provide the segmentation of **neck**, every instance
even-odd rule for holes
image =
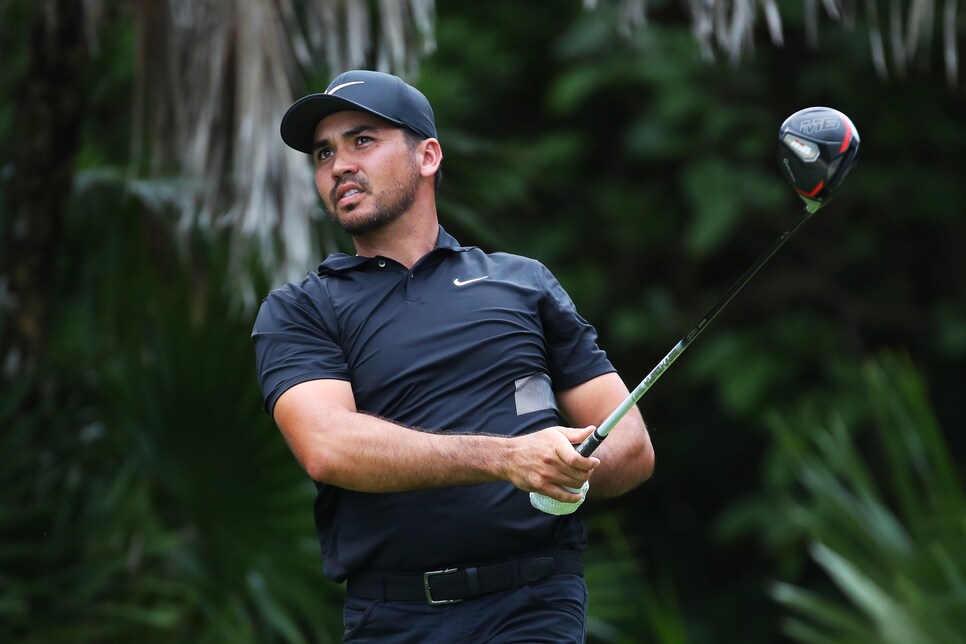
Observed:
[[[410,211],[392,223],[376,231],[352,238],[358,255],[368,257],[381,256],[392,259],[409,268],[434,248],[438,237],[439,225],[435,207],[424,211]]]

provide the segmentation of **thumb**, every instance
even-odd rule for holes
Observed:
[[[581,428],[562,428],[564,434],[572,444],[576,445],[584,441],[597,427],[593,425]]]
[[[564,435],[570,442],[574,452],[568,452],[578,459],[589,459],[592,464],[591,467],[595,467],[599,464],[599,460],[593,456],[585,457],[578,452],[578,448],[594,431],[596,427],[592,425],[582,428],[565,428]],[[576,466],[576,461],[562,454],[559,455],[569,463]]]

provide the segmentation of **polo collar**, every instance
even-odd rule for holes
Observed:
[[[350,256],[341,253],[335,253],[327,257],[318,267],[318,274],[343,272],[359,268],[370,262],[377,261],[379,257]],[[454,252],[465,252],[473,247],[462,246],[440,225],[437,239],[434,249],[429,253],[434,253],[440,250],[446,250]]]

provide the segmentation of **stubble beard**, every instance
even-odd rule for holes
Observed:
[[[326,206],[327,213],[343,231],[353,236],[365,235],[380,229],[394,222],[412,207],[416,200],[420,178],[417,170],[414,166],[407,180],[396,185],[393,190],[376,198],[369,190],[369,183],[360,179],[353,180],[372,198],[372,209],[369,214],[357,217],[346,217],[358,207],[352,204],[341,211],[337,206]]]

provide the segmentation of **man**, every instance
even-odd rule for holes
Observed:
[[[587,596],[580,553],[586,546],[586,531],[574,513],[552,516],[531,507],[527,492],[539,493],[577,509],[589,480],[594,497],[617,496],[650,477],[654,457],[647,430],[635,407],[590,458],[574,449],[629,393],[596,341],[596,331],[576,313],[573,303],[550,272],[535,260],[459,245],[438,223],[434,194],[443,156],[430,104],[420,92],[393,75],[351,70],[334,79],[324,94],[309,95],[292,104],[281,123],[284,143],[314,157],[316,186],[329,216],[352,237],[357,255],[333,254],[303,280],[272,291],[262,304],[252,333],[265,406],[318,490],[314,513],[327,577],[346,582],[345,640],[356,642],[578,642],[584,640]]]

